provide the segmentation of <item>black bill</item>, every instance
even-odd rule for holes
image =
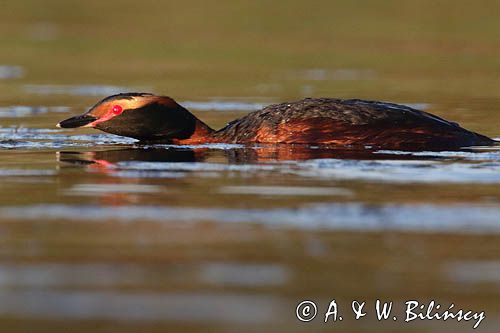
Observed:
[[[89,115],[84,114],[84,115],[77,116],[64,120],[57,124],[57,127],[64,128],[75,128],[79,127],[84,126],[96,120],[97,120],[97,118]]]

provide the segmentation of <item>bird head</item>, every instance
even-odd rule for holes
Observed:
[[[56,125],[61,128],[95,128],[109,133],[141,140],[161,140],[189,138],[195,130],[197,120],[195,116],[178,104],[170,97],[153,95],[148,93],[122,93],[107,97],[100,101],[84,114],[66,119]]]

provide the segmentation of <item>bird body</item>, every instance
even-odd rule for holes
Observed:
[[[145,141],[168,142],[175,144],[225,143],[252,144],[256,143],[273,144],[300,144],[354,147],[366,147],[386,149],[421,150],[425,149],[440,150],[479,145],[490,145],[495,142],[487,137],[467,130],[454,123],[431,114],[398,104],[355,99],[309,98],[294,102],[270,105],[231,122],[221,129],[215,131],[169,97],[140,93],[128,93],[110,96],[99,102],[88,112],[83,115],[67,119],[58,124],[61,127],[93,127],[109,133],[130,137]]]

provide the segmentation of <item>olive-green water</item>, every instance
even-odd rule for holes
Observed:
[[[214,145],[179,147],[165,145],[141,146],[131,140],[91,130],[64,130],[54,127],[58,121],[85,111],[99,99],[118,92],[143,91],[171,96],[214,128],[265,105],[309,97],[366,98],[410,105],[460,123],[464,127],[496,138],[500,137],[500,3],[496,1],[212,1],[4,1],[0,6],[0,332],[303,332],[470,332],[476,320],[405,320],[406,301],[416,300],[425,305],[434,300],[444,309],[486,311],[477,332],[498,332],[500,325],[500,155],[499,147],[465,149],[457,152],[415,152],[326,150],[316,147]],[[296,306],[303,300],[315,301],[319,313],[310,323],[296,319]],[[375,300],[395,302],[389,320],[376,320]],[[328,303],[335,300],[343,320],[324,322]],[[355,321],[351,303],[365,301],[366,316]]]

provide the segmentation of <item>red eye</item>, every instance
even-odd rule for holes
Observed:
[[[117,115],[121,114],[123,110],[121,106],[119,105],[114,105],[112,109],[112,112],[116,115]]]

